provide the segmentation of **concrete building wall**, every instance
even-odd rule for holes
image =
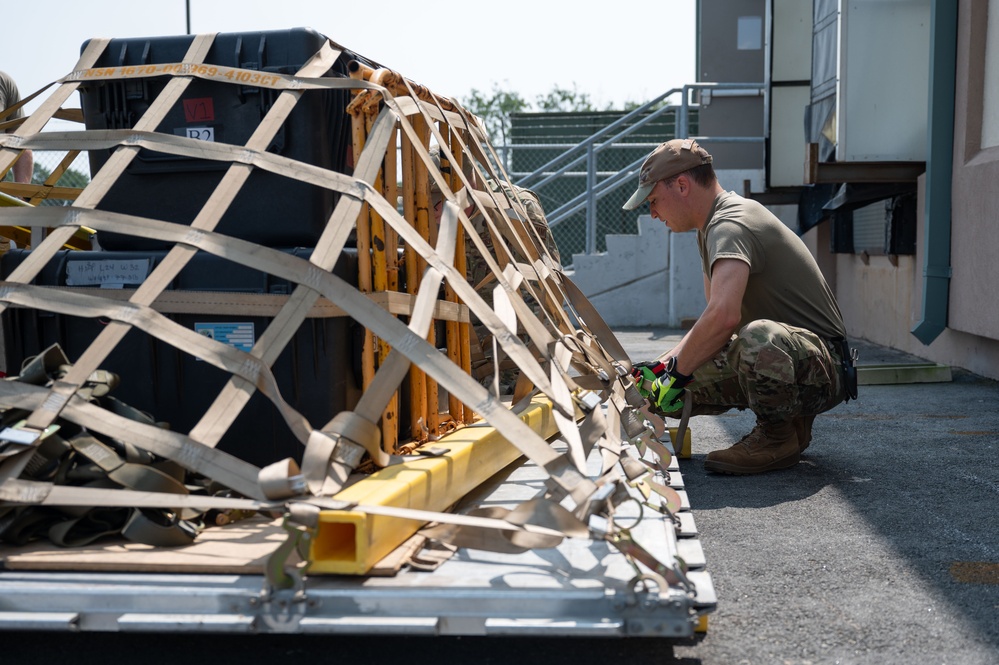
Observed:
[[[955,330],[999,340],[999,231],[999,147],[983,147],[986,48],[988,37],[999,42],[999,23],[988,21],[989,2],[966,0],[960,4],[955,114],[955,132],[952,189],[952,229],[950,305],[948,326]],[[986,26],[996,27],[996,33],[989,35]]]
[[[764,83],[767,40],[765,32],[766,4],[764,0],[699,0],[699,81],[726,83]],[[763,136],[764,124],[764,100],[762,96],[751,97],[725,96],[721,92],[708,100],[702,96],[699,114],[699,132],[700,136],[731,137]],[[705,141],[704,145],[724,168],[762,168],[764,160],[763,144]]]
[[[829,253],[829,224],[824,222],[803,236],[837,295],[849,335],[910,353],[928,360],[962,368],[990,378],[999,379],[999,203],[999,148],[983,140],[986,80],[986,48],[989,29],[988,0],[961,0],[959,9],[957,78],[956,82],[951,224],[951,277],[949,291],[948,327],[929,345],[922,344],[910,331],[922,318],[923,274],[925,239],[925,179],[919,181],[917,248],[916,255],[892,257]],[[991,37],[999,44],[999,33]]]
[[[863,256],[851,254],[833,254],[829,252],[829,223],[823,223],[806,233],[803,238],[817,259],[825,277],[836,293],[850,337],[863,339],[906,352],[930,361],[964,369],[989,378],[999,379],[999,327],[984,335],[977,335],[949,327],[929,345],[922,344],[910,331],[922,318],[922,283],[925,216],[924,211],[925,179],[921,177],[919,187],[917,242],[917,254],[909,256]],[[993,288],[993,294],[984,296],[980,303],[983,317],[988,317],[999,305],[999,290]],[[951,312],[954,312],[953,295],[962,288],[962,280],[953,279],[951,283]],[[999,209],[999,193],[993,191],[993,204]],[[993,241],[982,239],[988,247]],[[980,229],[975,235],[982,240]],[[955,238],[963,232],[955,230]],[[955,203],[955,211],[961,206]]]

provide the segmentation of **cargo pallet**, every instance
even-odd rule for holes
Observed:
[[[614,335],[553,259],[520,191],[496,185],[507,180],[478,120],[455,103],[307,29],[269,33],[87,41],[77,65],[36,112],[0,138],[0,172],[6,172],[25,149],[89,150],[95,177],[81,192],[66,192],[56,184],[0,186],[0,190],[36,204],[59,195],[73,205],[0,207],[0,232],[31,238],[31,251],[12,264],[0,289],[0,310],[32,310],[60,318],[99,318],[105,325],[76,357],[49,346],[0,386],[0,532],[19,544],[0,548],[0,630],[400,633],[447,635],[592,635],[684,638],[703,630],[716,601],[676,457],[690,439],[662,428],[630,378],[631,363]],[[227,381],[190,426],[174,432],[140,410],[107,397],[119,380],[100,366],[134,330],[225,373]],[[281,354],[302,327],[346,316],[359,325],[357,367],[348,372],[357,385],[330,413],[306,415],[277,370]],[[170,290],[170,283],[201,253],[269,274],[289,285],[284,293],[203,294]],[[301,457],[248,462],[253,435],[219,446],[239,416],[257,417],[254,394],[272,404]],[[226,212],[271,204],[303,186],[325,193],[311,201],[323,217],[299,209],[288,236],[268,224],[243,227]],[[196,210],[157,216],[157,187],[195,164],[219,167]],[[336,140],[330,153],[284,155],[303,134],[293,123],[297,103],[321,93],[331,106],[310,104],[305,127],[314,129],[319,108],[333,108]],[[218,313],[215,300],[230,303],[238,316],[268,310],[264,329],[233,340],[173,317],[175,306],[204,318]],[[72,268],[75,282],[37,279],[65,246],[79,251],[88,232],[110,240],[114,251]],[[72,529],[94,510],[127,512],[122,539],[88,541]],[[234,130],[212,114],[235,101],[259,105],[260,126]],[[163,259],[121,277],[113,252],[167,250]],[[494,382],[475,368],[475,321],[492,337]],[[46,121],[55,116],[85,118],[86,132],[42,133]],[[356,250],[357,281],[332,272],[350,241]],[[43,532],[53,544],[28,540],[54,510],[62,521]],[[112,100],[140,100],[141,113],[107,112]],[[499,394],[499,369],[515,369],[513,395]],[[308,257],[276,247],[304,239],[315,244]],[[78,88],[86,100],[82,113],[61,107]],[[473,285],[471,261],[487,265],[489,277]],[[431,182],[440,193],[440,218],[431,215]],[[305,44],[307,59],[284,45]]]

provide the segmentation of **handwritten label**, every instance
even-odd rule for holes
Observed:
[[[205,98],[183,99],[183,105],[186,121],[190,123],[197,122],[209,122],[215,120],[213,97],[207,97]]]
[[[73,286],[109,288],[122,288],[126,285],[137,285],[142,283],[148,275],[151,269],[152,259],[116,259],[102,260],[68,261],[66,267],[66,285]]]

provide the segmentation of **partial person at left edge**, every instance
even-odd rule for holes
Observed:
[[[12,77],[4,71],[0,71],[0,117],[0,123],[23,117],[23,107],[19,108],[9,115],[4,115],[5,110],[21,102],[21,97],[17,86]],[[14,181],[20,183],[30,183],[32,179],[34,163],[34,158],[31,150],[25,150],[15,163],[12,170]],[[14,128],[7,129],[7,133],[14,133]]]

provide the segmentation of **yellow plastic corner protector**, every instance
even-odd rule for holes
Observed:
[[[414,456],[413,460],[381,469],[338,493],[334,498],[356,504],[444,511],[486,480],[520,457],[520,452],[491,426],[481,421],[445,435],[432,445],[448,450],[445,454],[435,457]],[[365,574],[378,562],[422,528],[423,524],[412,520],[367,514],[359,511],[326,510],[320,513],[319,526],[310,546],[310,574]],[[558,432],[550,401],[542,395],[536,397],[520,415],[521,419],[544,439]]]

